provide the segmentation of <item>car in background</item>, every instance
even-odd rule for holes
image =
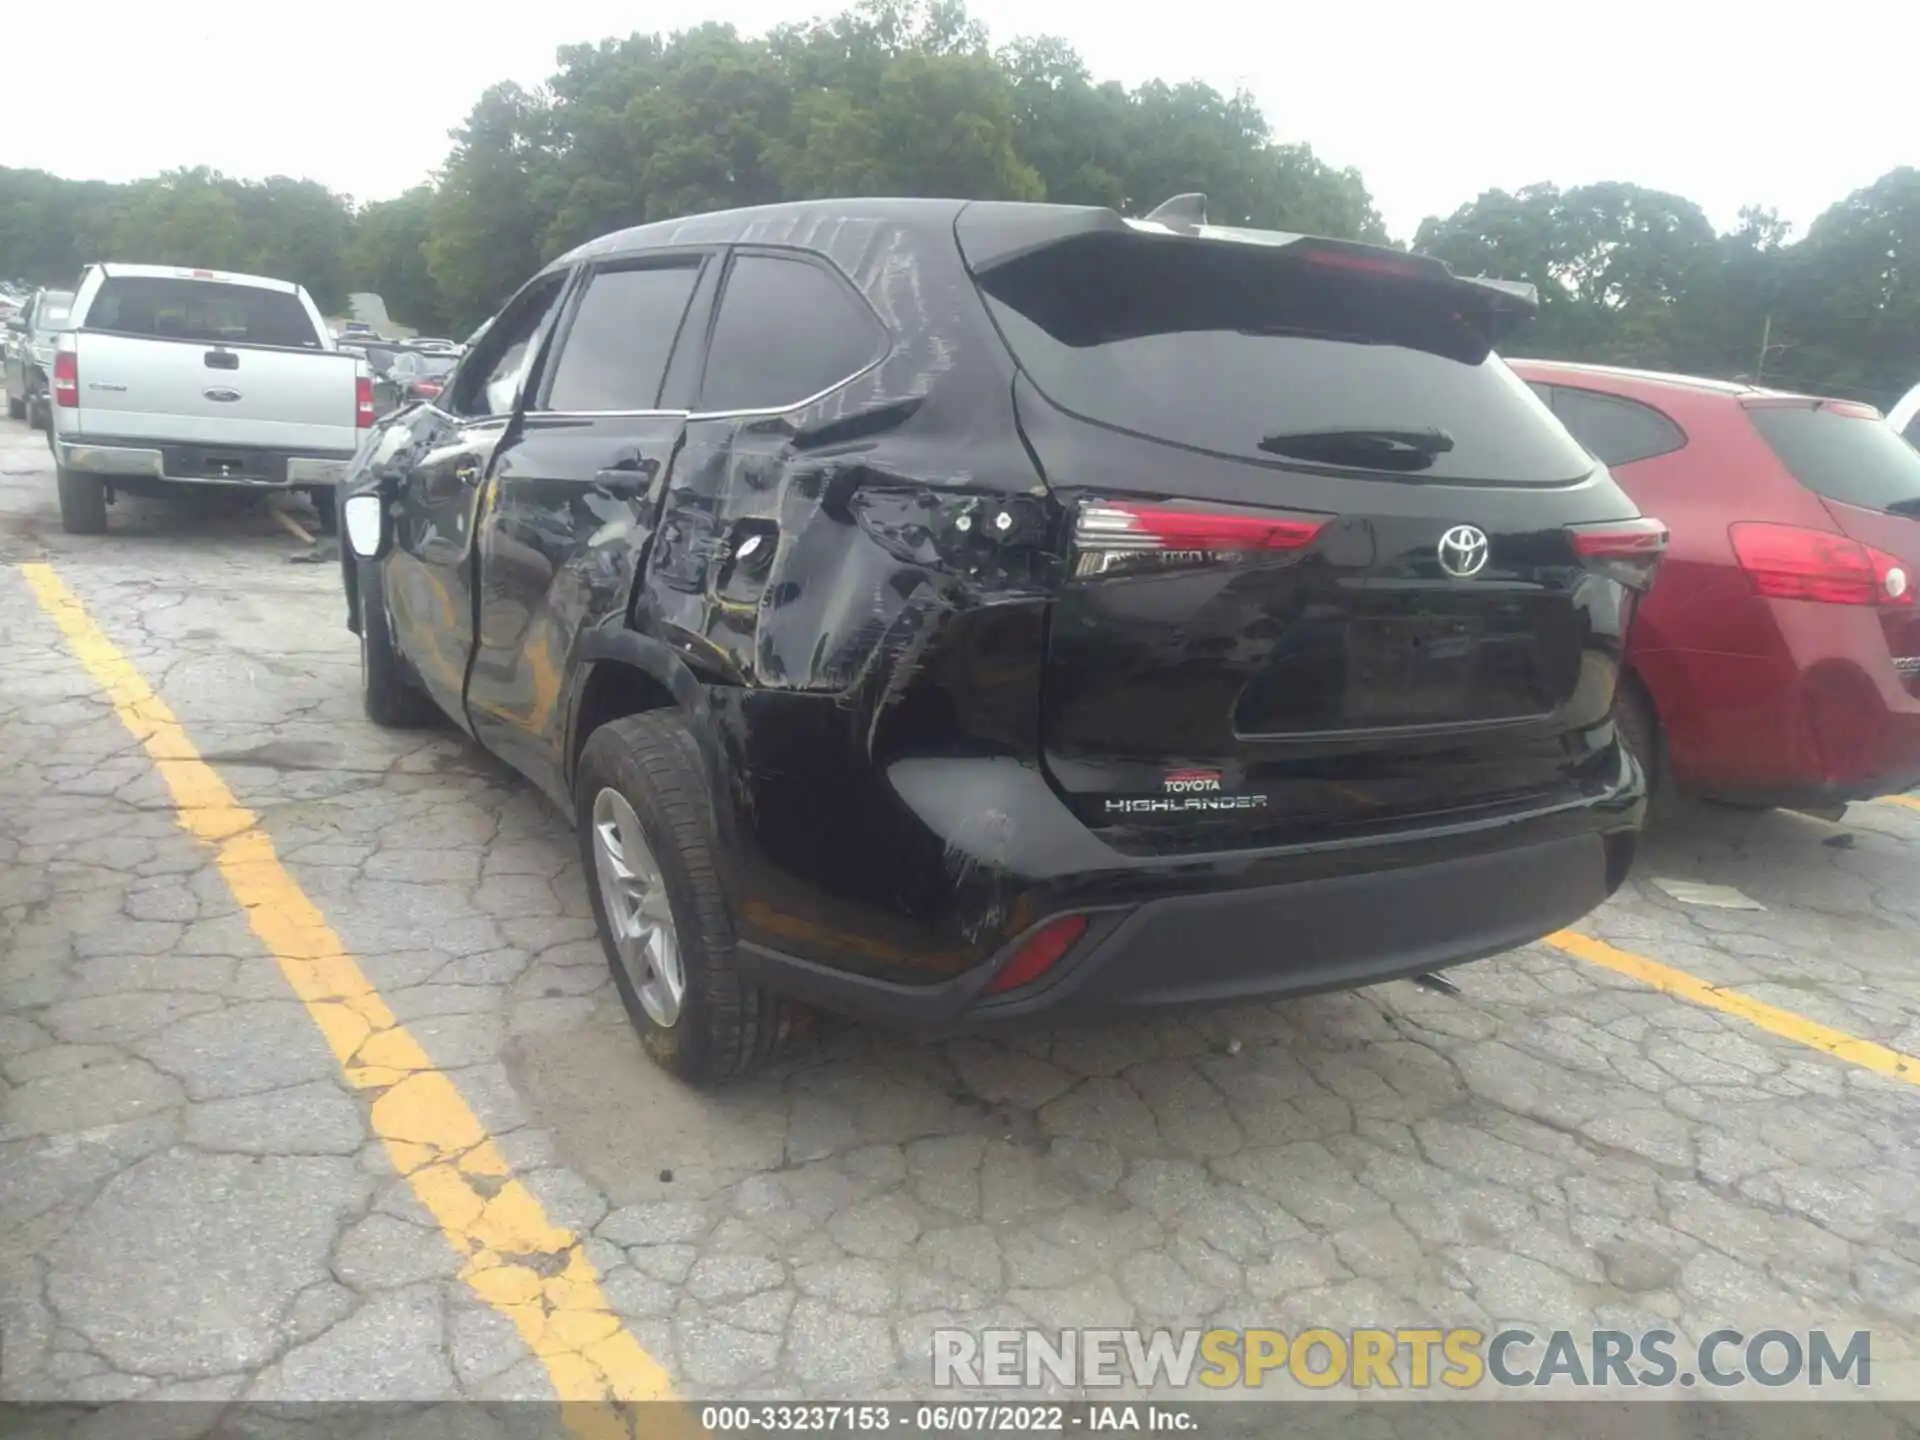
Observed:
[[[654,224],[590,242],[535,274],[477,339],[440,396],[382,420],[342,484],[342,577],[369,717],[382,724],[455,723],[527,776],[572,817],[606,955],[629,1015],[653,1058],[687,1079],[734,1074],[768,1055],[799,999],[931,1031],[1349,988],[1493,955],[1574,922],[1624,882],[1643,813],[1643,778],[1610,718],[1624,630],[1665,538],[1494,353],[1537,306],[1531,290],[1456,277],[1437,260],[1353,242],[1208,225],[1188,197],[1138,221],[1098,207],[921,199],[823,199]]]
[[[458,354],[461,348],[452,340],[443,338],[414,336],[401,341],[401,345],[406,349],[425,353],[448,354]]]
[[[1906,790],[1920,782],[1920,453],[1901,441],[1871,406],[1720,381],[1557,362],[1513,360],[1512,367],[1641,506],[1668,522],[1668,557],[1630,632],[1621,723],[1659,786],[1738,805],[1819,808]]]
[[[330,528],[335,487],[374,417],[371,383],[364,361],[335,350],[320,313],[304,289],[287,280],[193,268],[108,263],[85,268],[72,307],[72,327],[58,334],[51,373],[53,447],[62,524],[69,533],[98,534],[107,526],[107,505],[119,492],[169,494],[186,487],[307,491],[325,528]]]
[[[47,423],[48,378],[52,367],[55,335],[70,326],[69,309],[74,297],[72,291],[43,288],[35,292],[16,315],[5,322],[8,342],[5,350],[4,377],[7,417],[15,419],[26,418],[31,426],[38,429]]]
[[[1915,386],[1888,412],[1887,425],[1917,448],[1920,448],[1920,386]]]
[[[445,379],[457,365],[457,357],[404,350],[394,354],[376,379],[375,390],[376,407],[382,412],[420,400],[431,400],[440,395]]]

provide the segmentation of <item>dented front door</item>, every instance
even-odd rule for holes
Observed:
[[[567,685],[581,635],[598,624],[623,624],[637,567],[645,556],[661,492],[685,423],[680,416],[528,414],[510,442],[498,452],[481,511],[478,630],[466,701],[476,734],[489,748],[555,795],[563,795]]]

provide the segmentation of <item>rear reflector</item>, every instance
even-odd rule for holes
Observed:
[[[986,993],[999,994],[1029,985],[1051,970],[1084,935],[1088,922],[1084,915],[1068,915],[1050,922],[1034,932],[996,976],[986,985]]]
[[[1909,608],[1915,604],[1912,577],[1900,559],[1838,534],[1793,526],[1759,522],[1738,522],[1728,529],[1736,559],[1760,596],[1828,603]]]
[[[1076,553],[1075,576],[1085,578],[1138,568],[1164,568],[1170,564],[1206,563],[1250,555],[1272,556],[1307,550],[1330,521],[1330,517],[1259,511],[1232,510],[1134,502],[1107,502],[1084,505],[1076,517],[1074,540]]]
[[[1632,588],[1643,590],[1649,588],[1668,547],[1668,531],[1663,522],[1649,516],[1627,520],[1570,526],[1568,531],[1574,551],[1588,569],[1604,574]]]
[[[373,425],[374,415],[373,386],[370,377],[361,376],[356,378],[356,424],[358,428],[369,428]]]
[[[63,408],[73,408],[78,406],[78,370],[76,353],[69,351],[55,354],[52,381],[53,397],[56,405]]]

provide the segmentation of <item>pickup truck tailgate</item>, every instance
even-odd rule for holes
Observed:
[[[74,337],[78,371],[79,431],[90,436],[332,452],[352,449],[359,438],[356,426],[356,357],[340,352],[223,345],[187,340],[152,339],[85,331]]]

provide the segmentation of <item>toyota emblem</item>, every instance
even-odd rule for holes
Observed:
[[[1459,579],[1471,578],[1485,568],[1489,558],[1489,543],[1487,535],[1476,526],[1463,524],[1451,527],[1442,536],[1437,547],[1437,556],[1440,567],[1449,576]]]

